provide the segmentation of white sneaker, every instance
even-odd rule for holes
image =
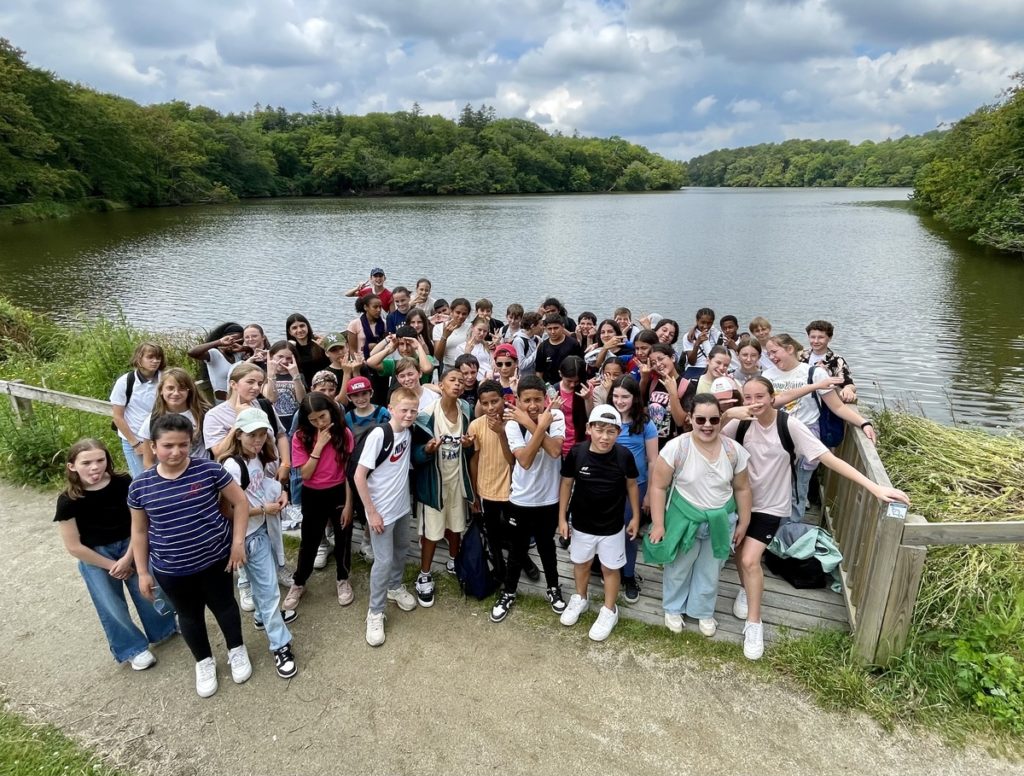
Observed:
[[[397,588],[387,591],[387,599],[396,603],[401,610],[406,611],[411,611],[416,608],[417,600],[408,590],[404,584]]]
[[[572,626],[576,624],[581,614],[589,609],[589,599],[574,593],[571,597],[565,609],[560,616],[560,621],[563,626]]]
[[[369,645],[373,647],[379,646],[385,642],[385,634],[384,623],[385,617],[384,613],[376,613],[368,612],[366,620],[366,640]]]
[[[360,548],[360,553],[365,560],[371,564],[374,560],[374,555],[371,543],[368,537],[366,537],[363,542]]]
[[[211,657],[196,663],[195,671],[196,677],[196,691],[199,696],[205,698],[209,697],[216,693],[218,686],[215,660]]]
[[[153,666],[157,662],[155,657],[147,648],[130,659],[130,664],[133,670],[140,671],[145,670]]]
[[[228,655],[231,671],[232,679],[237,684],[243,683],[249,679],[252,673],[252,667],[244,644],[230,650]]]
[[[745,657],[750,660],[757,660],[761,658],[764,652],[763,631],[763,626],[761,622],[748,622],[745,625],[743,630],[744,638],[744,644],[743,649]]]
[[[714,636],[717,630],[718,624],[714,618],[703,618],[698,620],[698,627],[701,634],[709,638]]]
[[[748,615],[748,601],[746,592],[744,588],[740,587],[739,591],[733,605],[733,612],[734,616],[741,620],[746,620]]]
[[[277,568],[277,579],[279,585],[289,589],[293,582],[293,570],[286,565],[282,565]]]
[[[322,539],[318,547],[316,555],[313,562],[313,568],[319,570],[325,568],[327,564],[327,558],[331,551],[331,547],[326,539]]]
[[[241,588],[239,592],[240,606],[243,611],[250,612],[254,611],[255,605],[251,588],[250,586],[245,588]]]
[[[674,614],[666,612],[665,615],[665,625],[672,633],[681,633],[684,628],[684,622],[682,614]]]
[[[589,638],[594,641],[603,641],[607,639],[618,621],[618,613],[617,608],[613,611],[602,605],[597,618],[589,632]]]

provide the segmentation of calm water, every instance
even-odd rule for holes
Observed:
[[[513,300],[533,308],[547,295],[559,296],[572,313],[593,309],[600,318],[622,303],[639,312],[655,311],[688,325],[700,305],[738,315],[743,325],[758,313],[770,318],[776,331],[800,335],[809,319],[827,318],[837,325],[834,349],[848,358],[865,400],[906,403],[932,417],[1008,429],[1024,425],[1024,320],[1024,262],[989,256],[967,244],[951,241],[902,208],[864,205],[875,200],[905,201],[908,190],[755,190],[693,189],[667,194],[435,199],[285,200],[93,215],[69,220],[0,229],[1,291],[20,304],[70,320],[81,314],[114,313],[119,306],[133,323],[153,328],[199,328],[230,320],[262,322],[272,339],[283,333],[284,318],[294,310],[306,313],[318,331],[342,328],[353,316],[352,302],[341,295],[377,264],[386,268],[389,286],[429,275],[436,296],[489,297],[500,313]]]

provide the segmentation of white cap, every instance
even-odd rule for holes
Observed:
[[[253,407],[242,410],[237,416],[234,425],[234,429],[240,430],[246,433],[252,433],[260,429],[265,429],[269,432],[273,430],[270,424],[267,414],[260,409]]]
[[[711,391],[720,401],[730,401],[734,400],[733,392],[737,386],[733,379],[725,376],[716,378],[712,383]]]
[[[590,414],[588,421],[590,423],[594,423],[598,422],[621,426],[622,422],[620,413],[611,405],[607,404],[602,404],[594,407]]]

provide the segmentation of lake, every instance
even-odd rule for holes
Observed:
[[[63,221],[0,227],[0,291],[17,303],[69,322],[81,315],[115,315],[120,308],[135,325],[162,329],[203,328],[228,320],[263,323],[272,340],[282,335],[287,314],[305,312],[318,332],[342,329],[353,316],[352,301],[341,296],[378,265],[386,269],[389,287],[430,276],[436,296],[492,299],[498,317],[513,300],[534,309],[546,295],[559,296],[572,315],[589,309],[602,318],[624,304],[637,314],[654,311],[690,326],[699,306],[737,315],[743,327],[755,314],[767,316],[776,332],[788,332],[803,341],[805,323],[821,317],[836,324],[835,350],[848,359],[864,402],[900,403],[936,419],[1010,430],[1024,424],[1024,261],[994,256],[945,234],[901,206],[910,192],[904,189],[691,189],[658,194],[376,199],[289,199],[85,215]]]

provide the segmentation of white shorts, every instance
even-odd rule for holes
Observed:
[[[586,533],[573,529],[571,533],[571,542],[569,548],[570,559],[575,564],[581,564],[590,563],[596,555],[603,566],[609,569],[621,569],[626,563],[625,528],[612,535],[602,536]]]

